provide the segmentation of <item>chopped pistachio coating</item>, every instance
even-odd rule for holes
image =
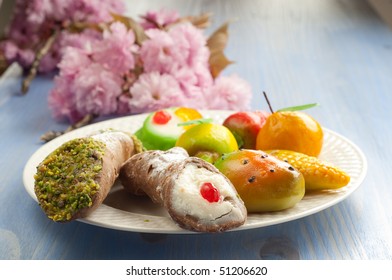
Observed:
[[[140,153],[146,150],[143,145],[141,141],[134,135],[129,136],[132,138],[134,144],[135,154]]]
[[[96,180],[102,168],[105,143],[89,138],[78,138],[65,143],[46,157],[37,167],[37,172],[35,176],[35,192],[41,207],[49,218],[55,221],[69,221],[78,210],[92,206],[92,197],[96,194],[100,187]]]

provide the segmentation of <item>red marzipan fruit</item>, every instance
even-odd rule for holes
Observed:
[[[224,120],[223,125],[227,127],[231,131],[235,137],[237,141],[239,148],[250,149],[255,149],[257,136],[260,129],[264,124],[267,118],[270,114],[268,112],[260,111],[240,111],[230,115]]]

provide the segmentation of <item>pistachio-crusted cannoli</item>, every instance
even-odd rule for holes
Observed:
[[[108,194],[118,175],[121,167],[125,161],[140,149],[138,145],[137,140],[127,133],[113,130],[106,130],[87,137],[79,138],[68,141],[48,155],[37,167],[34,190],[40,206],[47,216],[51,219],[58,222],[64,222],[85,217],[95,210],[101,204]]]
[[[212,165],[199,158],[188,156],[184,149],[178,147],[165,151],[148,151],[132,156],[123,166],[120,172],[120,179],[125,189],[129,190],[133,193],[145,192],[155,203],[159,203],[165,207],[172,218],[179,226],[185,229],[202,232],[216,232],[228,230],[242,225],[246,221],[247,213],[243,202],[239,197],[235,189],[229,180]]]

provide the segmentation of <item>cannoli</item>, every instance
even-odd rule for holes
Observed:
[[[121,167],[126,160],[137,152],[141,151],[141,147],[136,138],[124,132],[112,130],[105,130],[87,137],[79,138],[68,141],[48,155],[37,167],[34,190],[41,208],[49,218],[57,222],[64,222],[88,216],[91,213],[101,204],[108,194],[118,175]]]
[[[183,148],[177,147],[164,151],[148,151],[132,156],[123,166],[120,172],[120,179],[125,189],[133,193],[143,191],[155,202],[164,206],[173,220],[181,227],[188,230],[203,232],[220,232],[238,227],[245,223],[247,215],[246,209],[237,192],[229,180],[212,165],[199,158],[189,157]]]

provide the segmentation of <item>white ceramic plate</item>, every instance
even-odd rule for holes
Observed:
[[[312,194],[308,194],[293,208],[279,212],[258,214],[249,214],[246,223],[242,226],[233,230],[242,230],[263,227],[290,221],[313,214],[336,204],[346,198],[358,188],[366,175],[367,167],[367,162],[363,153],[354,143],[342,136],[330,130],[324,128],[325,139],[320,158],[339,166],[351,176],[351,181],[347,186],[338,190]],[[120,230],[137,232],[156,233],[191,233],[178,227],[162,207],[154,204],[147,198],[133,197],[123,191],[120,184],[116,183],[102,205],[88,217],[79,221],[103,227]],[[86,126],[63,135],[42,146],[31,157],[24,168],[23,179],[25,187],[30,196],[37,201],[34,191],[34,175],[36,171],[36,166],[51,152],[65,142],[71,139],[88,135],[100,129],[113,128],[131,132],[135,132],[142,124],[147,115],[140,115],[118,118]],[[203,116],[212,118],[220,124],[231,111],[202,111]]]

